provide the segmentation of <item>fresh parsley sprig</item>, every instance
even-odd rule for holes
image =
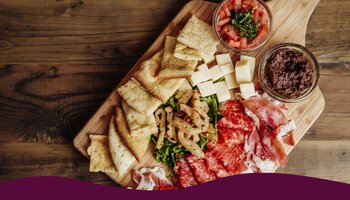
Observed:
[[[231,11],[232,20],[231,22],[234,27],[239,31],[239,36],[248,38],[249,40],[253,40],[256,36],[258,32],[259,22],[259,21],[256,23],[254,22],[253,11],[252,9],[248,9],[247,11],[241,10],[238,11],[234,10]]]

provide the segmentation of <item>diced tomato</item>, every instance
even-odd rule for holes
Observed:
[[[231,10],[235,10],[239,8],[241,5],[241,0],[231,0],[231,3],[229,0],[227,3],[229,7]]]
[[[253,14],[254,20],[256,24],[259,20],[259,11],[256,9],[254,9]]]
[[[248,39],[246,37],[242,37],[240,41],[240,48],[242,49],[246,49],[247,45],[247,43]]]
[[[261,30],[257,35],[255,39],[253,39],[253,40],[248,46],[248,47],[252,47],[256,45],[263,40],[266,36],[268,32],[268,28],[267,25],[263,25]]]
[[[228,39],[227,44],[232,47],[237,48],[240,46],[240,42],[238,40],[237,42],[233,40],[229,40]]]
[[[256,9],[260,14],[261,15],[262,14],[264,9],[263,9],[262,5],[261,6],[260,3]]]
[[[251,0],[251,4],[253,7],[257,7],[259,4],[257,0]]]
[[[231,18],[227,18],[220,20],[217,24],[218,26],[222,26],[231,21]]]
[[[248,1],[243,1],[241,4],[242,9],[245,11],[249,8],[249,6]]]
[[[228,24],[226,24],[223,28],[223,30],[227,36],[231,39],[236,40],[238,39],[238,35],[236,31],[234,29],[232,25]]]
[[[261,25],[263,25],[267,24],[268,20],[268,15],[266,13],[262,13],[261,18],[261,23],[260,21]]]
[[[230,9],[229,8],[227,4],[228,3],[224,3],[222,9],[223,7],[224,13],[225,11],[226,16],[230,17],[231,15]]]
[[[226,14],[224,10],[221,10],[219,13],[219,20],[226,18],[227,18]]]

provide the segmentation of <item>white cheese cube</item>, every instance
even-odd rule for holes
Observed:
[[[237,88],[239,87],[239,83],[238,85],[236,78],[236,74],[234,72],[226,75],[225,76],[225,81],[227,85],[228,89],[232,89]]]
[[[202,57],[204,62],[208,64],[214,61],[215,59],[214,55],[212,55],[202,52],[200,52],[200,56]]]
[[[186,92],[187,91],[192,90],[192,86],[190,84],[187,80],[184,80],[183,83],[178,89],[180,91]]]
[[[254,85],[251,81],[250,83],[245,83],[239,84],[242,97],[242,98],[247,99],[251,97],[256,95]]]
[[[234,67],[233,63],[229,63],[227,64],[221,65],[220,68],[223,74],[224,75],[229,74],[234,72]]]
[[[238,83],[244,83],[251,82],[252,78],[251,77],[251,72],[250,68],[248,64],[248,61],[244,60],[242,61],[237,61],[236,64],[235,71],[236,75],[236,79]]]
[[[240,60],[247,60],[248,62],[248,64],[250,68],[251,72],[251,76],[252,80],[251,80],[252,82],[254,78],[255,64],[256,60],[255,57],[248,56],[244,55],[241,55],[240,58]]]
[[[204,97],[212,95],[216,93],[216,91],[214,85],[212,81],[209,81],[205,82],[198,84],[198,88],[200,92],[202,97]]]
[[[214,83],[215,89],[216,89],[216,93],[218,98],[218,101],[221,102],[231,99],[231,97],[229,89],[228,89],[226,84],[225,81],[219,81],[221,82]]]
[[[189,79],[190,82],[192,86],[196,86],[197,84],[211,79],[212,77],[208,68],[207,64],[205,63],[203,63],[203,64],[197,67],[197,71],[193,72],[192,76]]]
[[[222,65],[230,63],[232,63],[231,57],[229,53],[224,53],[226,54],[219,54],[214,57],[216,57],[216,61],[218,65]]]
[[[223,78],[223,74],[219,65],[217,65],[213,66],[213,67],[209,69],[210,74],[212,78],[212,81],[215,81],[221,78],[222,76]]]

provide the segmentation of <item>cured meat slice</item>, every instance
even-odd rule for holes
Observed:
[[[223,165],[226,170],[230,175],[235,174],[236,174],[235,170],[238,164],[245,158],[246,154],[243,150],[243,144],[237,145],[230,147],[224,144],[208,142],[207,144],[208,152],[209,150],[212,154],[214,156],[220,161],[221,161]]]
[[[220,127],[218,130],[218,143],[225,144],[229,146],[231,146],[243,143],[245,142],[245,135],[249,133],[248,131],[244,131],[240,129],[235,129],[223,127]]]
[[[224,127],[234,129],[239,129],[247,131],[251,131],[254,125],[254,123],[251,118],[244,113],[238,112],[240,113],[236,113],[236,117],[235,117],[232,119],[230,119],[226,117],[221,118],[218,122],[218,127]]]
[[[141,190],[170,190],[175,189],[175,188],[170,181],[166,178],[165,173],[163,169],[159,167],[155,167],[153,168],[140,168],[139,170],[135,171],[133,175],[133,179],[138,185],[136,189]]]
[[[253,113],[262,121],[268,125],[273,131],[282,125],[288,122],[288,119],[286,115],[285,110],[278,106],[272,101],[267,97],[264,97],[257,96],[244,100],[242,100],[243,105]]]
[[[189,165],[185,159],[178,159],[176,163],[175,171],[179,176],[179,183],[180,187],[184,188],[196,185],[198,184],[192,171],[191,170]]]
[[[192,155],[186,155],[185,158],[193,172],[195,176],[198,183],[203,183],[214,180],[216,179],[215,175],[212,171],[208,170],[205,164],[205,160],[201,158],[196,157]]]
[[[218,159],[217,157],[213,156],[213,155],[210,151],[206,151],[205,154],[206,167],[215,174],[217,178],[222,178],[226,177],[230,175],[226,170],[222,164]]]
[[[261,141],[261,147],[257,148],[257,149],[255,154],[264,160],[269,159],[276,162],[277,166],[283,167],[286,165],[288,158],[286,154],[282,145],[275,136],[268,128],[264,123],[260,123],[259,133]]]
[[[223,116],[223,118],[219,120],[218,125],[218,127],[225,127],[229,128],[245,130],[246,131],[250,131],[252,130],[254,126],[254,122],[245,112],[245,110],[242,104],[237,100],[230,100],[225,102],[224,102],[220,108],[220,111]]]

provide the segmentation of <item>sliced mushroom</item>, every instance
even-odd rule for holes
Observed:
[[[166,113],[163,108],[160,108],[156,110],[154,115],[155,115],[156,122],[160,132],[158,135],[158,139],[156,144],[156,148],[159,149],[163,146],[164,142],[165,135],[166,131]]]
[[[182,97],[177,101],[181,104],[187,104],[187,102],[191,99],[192,95],[192,90],[187,91],[183,96],[182,94]]]
[[[202,158],[204,158],[204,154],[202,150],[197,143],[191,140],[184,137],[184,132],[180,130],[177,131],[179,140],[182,145],[195,156]]]
[[[170,142],[176,143],[176,136],[175,127],[173,125],[173,112],[172,108],[168,106],[168,107],[165,108],[165,111],[167,115],[166,119],[167,123],[167,138],[168,138]]]

